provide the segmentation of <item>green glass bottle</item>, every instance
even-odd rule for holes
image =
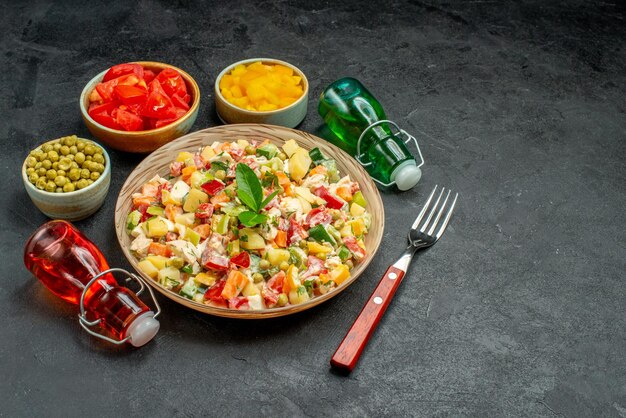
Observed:
[[[420,167],[423,163],[423,159],[419,166],[401,136],[406,136],[410,139],[415,139],[399,128],[395,123],[388,121],[381,105],[359,81],[353,78],[342,78],[329,85],[321,94],[318,110],[325,122],[336,137],[329,140],[353,156],[363,165],[374,180],[384,187],[388,187],[394,184],[401,190],[407,190],[415,186],[421,177]]]

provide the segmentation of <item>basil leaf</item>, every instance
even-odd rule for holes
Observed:
[[[238,188],[237,193],[240,198],[252,211],[257,212],[260,210],[260,205],[263,198],[262,186],[258,178],[252,169],[245,164],[239,163],[236,168],[236,179]]]
[[[254,212],[250,211],[239,213],[238,218],[245,226],[252,227],[264,222],[267,220],[267,216],[262,214],[258,214]]]
[[[274,197],[278,194],[278,190],[277,190],[273,192],[261,203],[260,208],[261,209],[265,208]]]

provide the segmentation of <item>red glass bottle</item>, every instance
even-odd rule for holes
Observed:
[[[56,295],[73,304],[80,304],[81,296],[85,293],[83,301],[84,309],[89,318],[88,322],[100,320],[98,325],[110,332],[119,342],[127,338],[128,342],[137,347],[144,345],[155,336],[159,328],[159,323],[155,318],[155,313],[130,290],[119,285],[111,273],[106,273],[99,278],[84,292],[86,287],[95,276],[109,269],[108,263],[98,248],[70,223],[62,220],[52,220],[40,226],[27,241],[24,252],[24,261],[27,268],[50,290]]]

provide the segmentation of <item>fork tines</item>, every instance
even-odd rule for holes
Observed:
[[[443,222],[435,236],[433,234],[446,208],[451,192],[450,188],[446,191],[445,187],[442,187],[440,192],[427,217],[419,230],[420,233],[424,233],[438,240],[444,232],[452,215],[458,196],[456,192],[451,204],[447,209]],[[438,187],[436,184],[427,201],[412,226],[412,229],[417,229],[432,201]],[[445,198],[441,204],[440,203],[445,192],[446,194]],[[435,217],[431,225],[431,222],[433,216]],[[425,232],[429,226],[428,232]]]

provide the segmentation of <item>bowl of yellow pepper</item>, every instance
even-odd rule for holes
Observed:
[[[293,128],[297,126],[306,116],[309,87],[308,80],[302,71],[293,65],[284,61],[267,58],[253,58],[237,62],[225,68],[218,76],[215,82],[215,95],[216,109],[219,117],[225,123],[255,123],[277,125]]]

